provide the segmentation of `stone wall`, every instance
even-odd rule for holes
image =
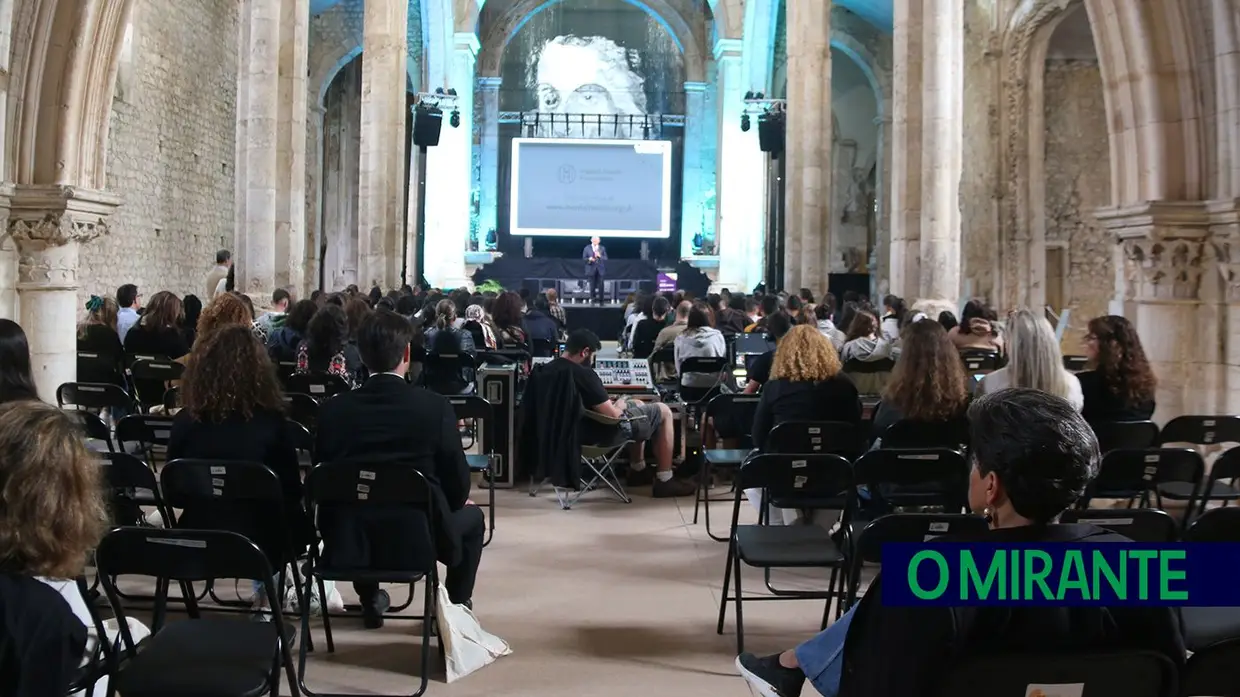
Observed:
[[[124,203],[111,220],[111,234],[82,250],[81,295],[113,294],[121,283],[136,283],[147,297],[161,289],[202,295],[205,276],[218,249],[233,247],[238,25],[238,3],[215,0],[179,0],[165,3],[136,2],[111,114],[107,168],[107,188],[124,197]]]
[[[1049,60],[1046,64],[1044,88],[1045,138],[1045,184],[1046,238],[1048,243],[1067,242],[1067,265],[1063,290],[1066,306],[1072,309],[1069,333],[1065,335],[1065,347],[1073,349],[1089,318],[1107,313],[1109,301],[1114,297],[1113,240],[1093,216],[1094,211],[1109,204],[1110,182],[1109,148],[1103,86],[1097,61]],[[1048,278],[1054,274],[1048,267]]]

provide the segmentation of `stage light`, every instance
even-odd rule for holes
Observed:
[[[460,128],[460,115],[459,110],[454,108],[451,112],[449,121],[452,128]]]
[[[748,132],[751,127],[751,123],[749,114],[742,114],[740,122],[741,132]]]

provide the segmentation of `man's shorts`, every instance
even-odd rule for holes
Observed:
[[[624,413],[625,418],[634,419],[630,422],[625,422],[621,424],[622,431],[629,440],[640,442],[649,441],[661,424],[663,416],[658,402],[627,401]]]

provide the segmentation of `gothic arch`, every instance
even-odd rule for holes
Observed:
[[[481,38],[481,51],[478,64],[478,76],[498,76],[503,53],[510,41],[531,16],[565,0],[518,0],[504,14],[493,21]],[[685,80],[689,82],[705,82],[705,62],[702,49],[690,23],[665,0],[623,0],[627,3],[641,9],[661,23],[683,53],[685,68]]]

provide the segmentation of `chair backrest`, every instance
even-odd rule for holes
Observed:
[[[705,412],[706,417],[717,417],[726,418],[740,430],[738,437],[744,439],[751,439],[755,414],[761,397],[756,394],[742,394],[730,393],[715,396],[708,402]]]
[[[313,397],[307,394],[290,392],[284,392],[283,397],[289,417],[313,432],[317,427],[318,416],[320,405]]]
[[[184,372],[184,365],[170,359],[161,357],[157,358],[139,358],[131,363],[130,370],[136,395],[141,405],[148,407],[163,404],[163,397],[169,382],[180,379]]]
[[[872,361],[864,361],[857,359],[850,359],[843,364],[842,371],[846,374],[870,374],[889,373],[894,369],[895,360],[888,358]]]
[[[137,499],[140,491],[149,491],[157,510],[167,520],[168,511],[160,493],[158,481],[154,472],[148,465],[136,457],[126,453],[111,452],[100,454],[100,465],[103,469],[104,477],[108,491],[109,510],[116,525],[127,525],[139,523],[141,516],[141,504]]]
[[[680,365],[680,372],[682,375],[687,374],[721,374],[729,372],[729,360],[725,357],[690,357],[683,360]]]
[[[444,354],[430,353],[425,357],[421,377],[422,383],[430,390],[447,394],[457,394],[465,388],[469,380],[467,376],[475,369],[475,362],[473,357],[467,354]]]
[[[951,421],[939,422],[916,421],[905,419],[893,423],[881,434],[881,447],[886,448],[945,448],[956,450],[969,442],[969,425],[967,419],[962,417]]]
[[[1000,354],[996,351],[987,349],[964,349],[959,352],[968,374],[992,372],[1001,366]]]
[[[675,359],[674,350],[674,345],[669,343],[650,354],[648,361],[650,364],[673,363]]]
[[[1163,655],[1150,652],[1134,652],[1094,653],[1076,651],[1069,653],[1033,653],[987,654],[964,660],[953,666],[935,694],[945,697],[976,694],[978,685],[984,685],[986,697],[1027,697],[1034,694],[1032,686],[1072,685],[1074,694],[1093,695],[1122,695],[1126,697],[1176,697],[1177,681],[1175,666]]]
[[[291,442],[295,450],[307,453],[313,457],[315,446],[315,440],[314,436],[306,426],[295,420],[290,418],[285,421],[287,431]]]
[[[1185,542],[1221,542],[1240,543],[1240,507],[1222,507],[1208,510],[1191,524],[1184,533]]]
[[[350,462],[325,462],[317,465],[310,472],[306,480],[306,496],[309,503],[315,506],[327,504],[405,504],[431,512],[435,504],[431,489],[423,474],[407,463],[389,462],[368,463]]]
[[[115,608],[119,606],[115,593],[116,576],[137,575],[180,581],[204,581],[221,578],[271,579],[273,575],[268,559],[252,541],[234,532],[211,530],[165,529],[122,527],[110,531],[100,542],[95,555],[96,569]]]
[[[154,446],[166,446],[169,441],[174,417],[161,415],[136,414],[127,416],[117,423],[115,436],[117,443],[138,443],[149,449]]]
[[[1115,449],[1136,449],[1157,447],[1159,440],[1159,428],[1153,421],[1119,421],[1095,422],[1090,424],[1098,440],[1100,452],[1104,454]]]
[[[957,535],[972,536],[985,534],[988,528],[985,519],[977,515],[926,513],[893,513],[878,518],[869,522],[861,532],[857,540],[857,556],[865,562],[881,563],[883,545],[891,543],[923,543],[933,538],[945,535]]]
[[[278,361],[275,365],[278,377],[282,383],[289,377],[295,373],[297,365],[296,361]]]
[[[733,345],[733,355],[737,357],[760,355],[776,349],[776,342],[763,332],[751,332],[736,335]]]
[[[772,429],[767,440],[766,451],[773,453],[799,453],[806,454],[829,453],[843,455],[851,458],[863,451],[861,432],[851,423],[839,422],[791,421],[778,424]]]
[[[749,459],[740,468],[737,483],[738,497],[742,490],[755,488],[766,489],[771,499],[788,498],[828,498],[843,495],[852,497],[854,482],[851,464],[846,458],[833,454],[763,454]]]
[[[119,355],[111,355],[97,352],[77,350],[76,373],[78,381],[120,385],[124,385],[123,370]]]
[[[287,392],[306,394],[317,400],[323,400],[338,394],[349,391],[350,387],[342,377],[326,373],[316,372],[315,373],[295,374],[288,377],[285,383]]]
[[[1240,662],[1240,638],[1232,638],[1193,652],[1181,674],[1181,687],[1180,694],[1186,697],[1224,696],[1231,697],[1240,694],[1240,675],[1235,668]]]
[[[858,484],[870,487],[872,491],[881,487],[883,499],[894,505],[939,505],[958,510],[967,507],[969,465],[962,453],[949,449],[883,449],[866,451],[854,464],[854,478]]]
[[[1147,543],[1157,543],[1172,542],[1178,538],[1178,525],[1174,519],[1164,511],[1157,509],[1120,509],[1070,510],[1064,512],[1059,520],[1063,523],[1087,523],[1123,535],[1136,542]]]
[[[457,419],[481,419],[485,422],[492,418],[494,413],[491,403],[479,396],[471,395],[467,396],[451,396],[448,401],[452,405]]]
[[[133,400],[120,385],[99,383],[70,382],[62,384],[58,387],[56,395],[58,406],[63,408],[69,406],[85,409],[100,409],[109,408],[132,409],[134,405]]]
[[[113,449],[110,429],[98,415],[80,409],[70,409],[65,412],[79,422],[87,440],[97,440],[105,442],[109,450]]]
[[[160,479],[164,500],[175,509],[217,501],[249,501],[269,503],[276,507],[282,506],[283,496],[280,481],[273,471],[261,463],[240,461],[197,459],[178,459],[167,463],[161,471]]]
[[[1087,490],[1086,498],[1105,497],[1109,492],[1127,496],[1150,489],[1161,483],[1178,482],[1200,483],[1204,470],[1204,462],[1199,454],[1188,448],[1145,448],[1141,449],[1118,449],[1110,451],[1103,456],[1099,472]]]
[[[547,339],[532,339],[530,352],[532,357],[553,357],[557,355],[558,343],[559,342]]]
[[[1160,444],[1175,443],[1187,443],[1195,445],[1209,445],[1219,443],[1240,443],[1240,417],[1230,416],[1185,415],[1174,418],[1162,428],[1159,440]]]
[[[480,364],[485,363],[495,365],[502,365],[511,364],[524,365],[530,362],[532,357],[529,351],[521,348],[505,348],[478,352],[477,357]]]
[[[1080,372],[1086,369],[1088,362],[1088,357],[1079,355],[1063,355],[1063,365],[1065,369],[1073,373]]]

